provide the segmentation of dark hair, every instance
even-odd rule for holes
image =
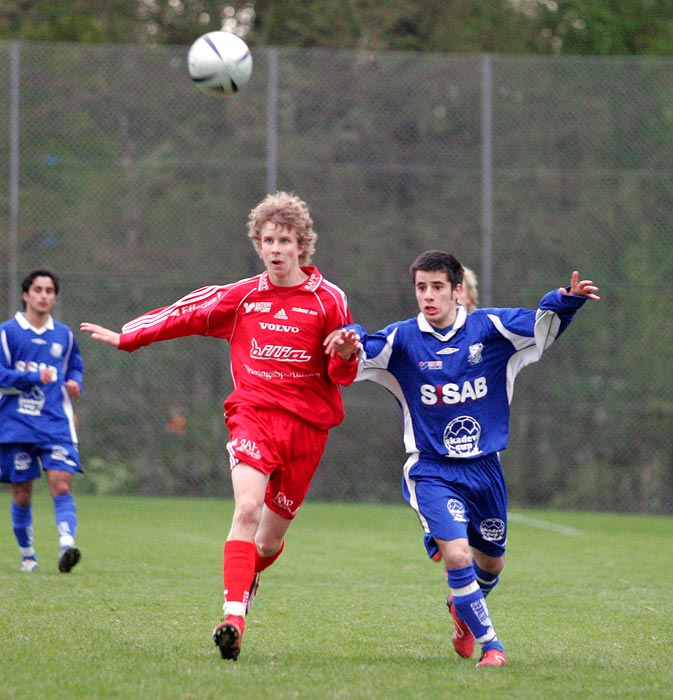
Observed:
[[[461,264],[454,256],[443,251],[435,250],[431,250],[423,253],[414,261],[410,267],[410,273],[415,282],[416,271],[445,272],[448,280],[452,287],[462,283],[463,277],[463,268]]]
[[[46,268],[39,268],[29,273],[22,281],[22,292],[26,294],[37,277],[49,277],[52,281],[54,285],[56,295],[58,295],[60,287],[60,280],[58,275],[54,272]],[[23,302],[23,308],[26,308],[25,302]]]

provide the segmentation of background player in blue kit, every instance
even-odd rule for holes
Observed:
[[[32,496],[33,481],[41,476],[41,467],[45,470],[53,502],[59,541],[58,569],[66,574],[77,564],[81,556],[75,542],[78,519],[71,487],[72,474],[80,471],[78,442],[71,400],[79,397],[82,389],[84,366],[73,332],[66,326],[54,320],[51,315],[59,290],[59,277],[49,269],[36,269],[22,281],[22,299],[24,311],[0,325],[0,481],[12,483],[11,517],[14,531],[22,557],[21,571],[36,572],[38,565],[33,540]]]
[[[430,558],[443,561],[450,591],[447,600],[454,622],[453,646],[460,656],[471,657],[477,640],[483,647],[478,666],[506,666],[507,657],[491,621],[484,597],[495,587],[503,567],[507,530],[507,494],[498,453],[507,447],[513,381],[525,365],[535,362],[568,325],[586,299],[598,299],[596,286],[573,271],[569,287],[552,290],[542,298],[538,309],[506,308],[477,309],[470,313],[458,301],[462,295],[463,267],[455,257],[442,251],[426,251],[410,267],[420,313],[414,318],[397,322],[371,335],[360,325],[347,326],[359,334],[361,346],[357,380],[370,380],[382,384],[396,397],[403,411],[404,443],[408,458],[404,466],[403,492],[408,504],[415,510],[424,529],[426,547]],[[327,352],[332,351],[327,337]]]

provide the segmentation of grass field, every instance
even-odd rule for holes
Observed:
[[[2,490],[0,528],[0,699],[103,700],[314,699],[318,700],[476,698],[576,700],[673,697],[673,663],[667,655],[673,645],[673,519],[535,511],[513,512],[506,570],[488,605],[510,658],[509,668],[478,669],[452,652],[442,569],[425,558],[416,518],[407,507],[307,503],[293,525],[283,557],[264,574],[238,663],[222,661],[209,635],[221,612],[221,550],[231,514],[231,502],[79,496],[81,564],[67,576],[56,570],[56,538],[50,502],[40,488],[35,504],[36,536],[41,572],[22,575],[9,519],[9,492]]]

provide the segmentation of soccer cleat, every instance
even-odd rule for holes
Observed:
[[[23,572],[35,572],[39,570],[39,566],[37,560],[33,557],[23,557],[20,570]]]
[[[213,640],[218,647],[222,658],[236,661],[240,653],[242,636],[245,628],[245,621],[243,617],[230,615],[213,630]]]
[[[454,625],[452,637],[453,645],[455,650],[458,655],[464,658],[470,658],[474,652],[475,640],[473,635],[468,626],[461,620],[453,603],[451,594],[447,598],[447,605],[453,619]]]
[[[65,547],[60,550],[59,557],[58,568],[61,573],[68,573],[80,561],[81,555],[80,550],[75,547]]]
[[[259,585],[260,576],[261,572],[256,572],[253,578],[248,594],[248,598],[246,604],[246,615],[249,613],[253,606]]]
[[[479,661],[476,665],[476,667],[496,667],[505,666],[509,663],[506,654],[502,651],[498,649],[490,649],[483,652]]]

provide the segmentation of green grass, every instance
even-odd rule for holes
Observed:
[[[531,511],[515,514],[510,530],[507,568],[488,605],[511,662],[505,669],[478,669],[452,652],[442,569],[425,558],[416,517],[405,507],[307,503],[291,528],[284,556],[263,575],[259,595],[249,620],[239,662],[223,662],[209,636],[221,612],[221,552],[231,516],[231,503],[220,501],[78,496],[82,561],[68,576],[56,570],[56,537],[50,501],[39,488],[35,504],[36,536],[41,572],[22,575],[9,519],[9,492],[1,491],[4,515],[0,522],[0,698],[67,700],[121,699],[128,700],[290,699],[345,700],[370,698],[431,700],[437,698],[570,699],[671,698],[673,681],[668,654],[673,643],[673,594],[670,582],[673,569],[673,519]]]

